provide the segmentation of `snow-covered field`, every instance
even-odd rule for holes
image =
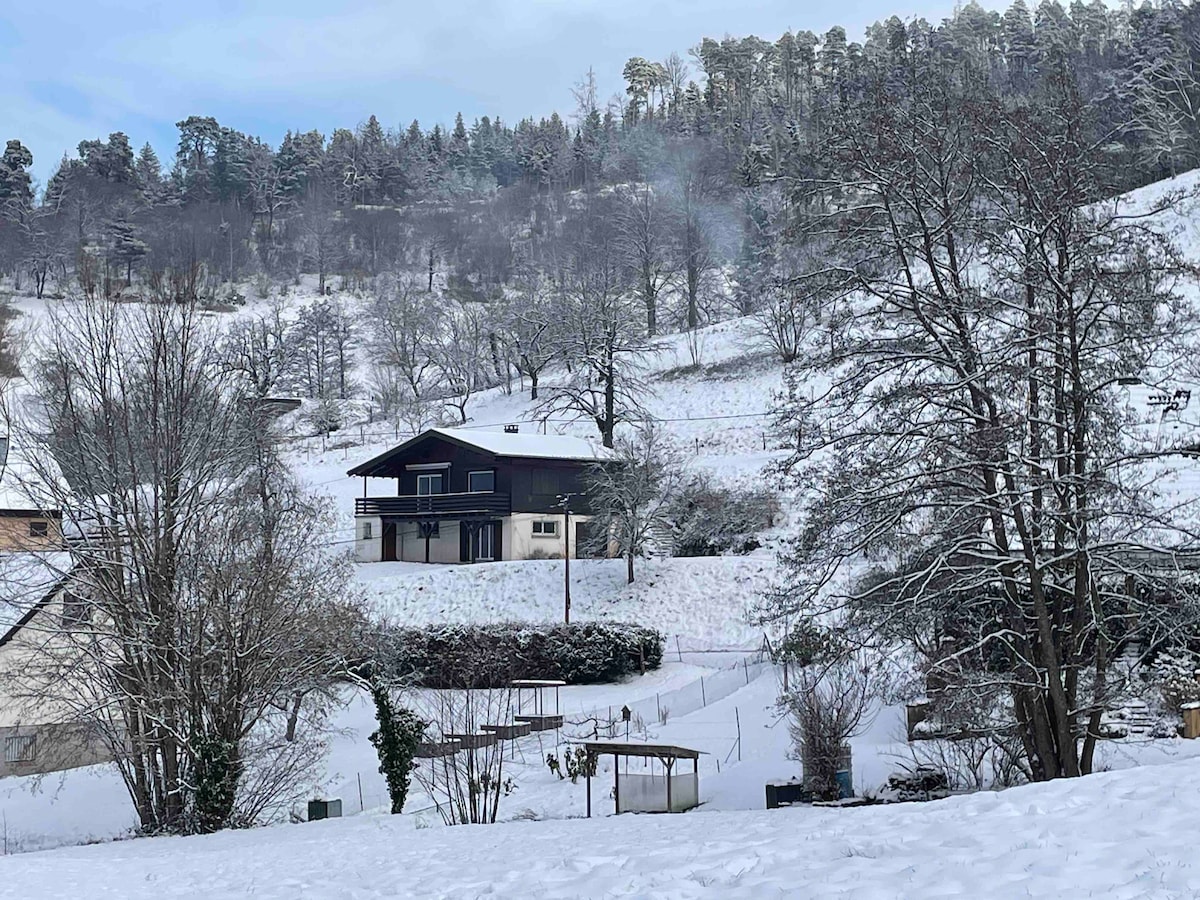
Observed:
[[[669,650],[675,650],[677,636],[685,649],[756,649],[762,644],[763,630],[752,623],[752,607],[776,575],[776,560],[770,553],[745,557],[638,559],[634,584],[627,584],[625,564],[622,560],[573,560],[571,564],[571,612],[573,621],[600,620],[628,621],[658,629],[667,636]],[[408,624],[508,621],[562,622],[564,607],[564,565],[562,561],[536,560],[468,566],[443,566],[407,563],[379,563],[358,566],[358,578],[376,610],[391,621]]]
[[[1189,898],[1200,895],[1200,869],[1195,862],[1195,821],[1200,814],[1200,760],[926,803],[847,810],[794,809],[621,818],[535,822],[413,830],[403,817],[363,817],[191,838],[164,838],[66,849],[0,860],[0,897],[23,898],[260,898],[479,897],[836,898],[1026,897]]]

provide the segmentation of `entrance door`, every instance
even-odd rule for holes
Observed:
[[[381,558],[383,562],[392,561],[397,561],[398,557],[397,552],[397,523],[394,521],[384,521],[382,528],[382,551]]]

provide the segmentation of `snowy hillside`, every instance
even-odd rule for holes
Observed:
[[[573,621],[607,620],[636,622],[663,631],[673,648],[675,635],[681,637],[687,650],[736,648],[751,652],[761,644],[763,631],[751,623],[752,605],[770,585],[776,569],[774,559],[769,553],[745,557],[651,559],[638,562],[636,582],[626,585],[625,564],[618,560],[572,560],[571,584]],[[549,560],[505,562],[472,567],[395,563],[381,563],[358,566],[358,577],[375,609],[390,621],[414,625],[444,622],[533,621],[561,621],[563,614],[563,562]]]
[[[696,364],[684,336],[670,336],[645,361],[650,392],[642,399],[650,414],[657,419],[691,471],[707,473],[715,482],[730,485],[771,483],[763,468],[781,455],[771,431],[770,412],[774,395],[782,386],[782,364],[759,346],[750,320],[733,320],[700,329]],[[697,647],[757,647],[763,632],[747,616],[756,596],[769,586],[775,574],[775,542],[786,522],[758,537],[765,546],[752,556],[641,561],[635,585],[626,586],[622,564],[608,561],[579,561],[572,569],[573,613],[580,619],[627,619],[647,624]],[[411,622],[523,620],[557,620],[562,616],[562,566],[537,561],[466,568],[395,564],[360,565],[359,579],[383,616]],[[295,415],[289,423],[295,430],[290,458],[297,472],[316,489],[327,494],[337,515],[337,529],[328,536],[331,548],[347,548],[353,541],[353,499],[362,495],[362,480],[345,476],[346,470],[410,436],[388,423],[351,420],[342,430],[325,438],[304,437],[303,417]],[[568,434],[599,442],[593,423],[538,419],[527,389],[515,380],[509,393],[503,386],[483,392],[469,403],[466,429],[498,431],[508,424],[518,424],[523,431]],[[367,489],[395,490],[369,480]],[[552,383],[562,373],[550,373],[542,383]]]

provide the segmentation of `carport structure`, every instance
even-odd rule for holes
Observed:
[[[591,773],[602,755],[614,756],[614,796],[616,813],[629,812],[682,812],[699,805],[698,766],[699,751],[674,745],[625,742],[586,741],[582,743],[586,753],[587,817],[592,815]],[[620,773],[620,759],[631,757],[658,761],[662,765],[663,774]],[[675,772],[676,762],[692,759],[692,772]]]

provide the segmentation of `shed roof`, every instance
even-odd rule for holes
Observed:
[[[588,462],[607,458],[610,452],[582,438],[560,435],[545,435],[533,433],[513,433],[456,428],[438,428],[430,429],[349,470],[348,476],[371,476],[377,467],[421,442],[436,437],[498,457],[543,459]]]
[[[696,750],[673,745],[627,741],[629,742],[584,741],[583,746],[589,754],[612,754],[616,756],[639,757],[675,758],[697,759],[703,752]]]
[[[65,491],[65,482],[56,462],[48,451],[43,448],[33,448],[15,440],[11,436],[0,433],[0,510],[27,512],[34,514],[51,514],[57,512],[58,499]]]

